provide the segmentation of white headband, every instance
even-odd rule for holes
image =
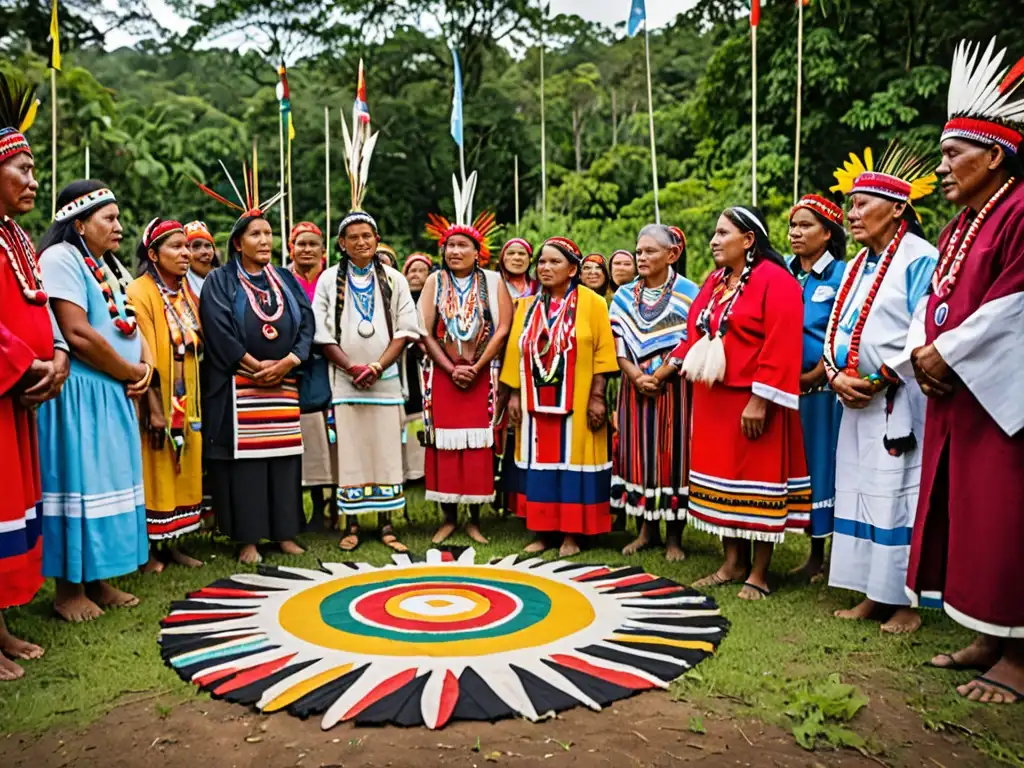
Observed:
[[[768,234],[765,227],[754,213],[742,206],[735,206],[731,209],[738,213],[749,224],[755,225],[764,235],[768,239]]]
[[[54,222],[60,222],[78,215],[84,211],[103,205],[116,202],[114,194],[110,189],[102,188],[85,194],[72,201],[57,211],[54,218]]]

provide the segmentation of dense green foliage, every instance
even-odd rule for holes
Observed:
[[[464,67],[467,165],[481,172],[476,208],[495,208],[508,233],[514,230],[513,166],[519,156],[523,235],[569,234],[587,251],[631,247],[638,227],[653,219],[642,34],[633,39],[573,17],[550,17],[544,24],[548,174],[546,218],[541,207],[540,140],[540,10],[525,0],[360,2],[219,0],[215,4],[173,0],[178,13],[197,22],[182,38],[148,25],[145,2],[120,3],[102,18],[79,0],[61,3],[65,62],[59,85],[59,179],[67,182],[82,175],[86,141],[91,149],[93,176],[106,180],[122,199],[130,242],[150,217],[203,217],[224,233],[231,214],[199,194],[188,178],[197,177],[228,191],[218,158],[236,173],[253,138],[260,143],[264,194],[277,189],[278,123],[275,64],[288,60],[297,137],[293,150],[294,217],[324,221],[324,106],[330,106],[333,222],[348,208],[338,111],[350,115],[358,59],[367,62],[369,103],[375,127],[381,131],[366,206],[379,217],[385,238],[401,250],[428,247],[422,228],[428,211],[451,212],[451,176],[458,152],[448,133],[452,73],[445,38],[459,47]],[[948,63],[961,35],[983,40],[1002,30],[1006,18],[996,5],[972,0],[871,0],[816,0],[806,9],[804,110],[800,192],[828,190],[832,170],[851,151],[883,147],[891,136],[913,137],[935,146],[944,115]],[[704,0],[650,37],[662,221],[682,225],[690,240],[689,273],[699,278],[710,264],[707,242],[721,208],[750,200],[750,46],[745,4],[740,0]],[[759,32],[759,203],[769,213],[777,247],[784,248],[785,216],[793,194],[796,10],[791,0],[765,0]],[[27,71],[47,98],[47,1],[0,0],[0,46],[7,56],[0,66]],[[25,223],[38,237],[49,212],[49,105],[45,103],[32,134],[41,183],[40,205]],[[105,53],[99,42],[112,24],[152,35],[134,48]],[[926,228],[933,237],[951,212],[937,195],[922,206]]]

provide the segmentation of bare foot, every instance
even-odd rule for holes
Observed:
[[[102,607],[123,607],[128,608],[137,606],[140,602],[138,597],[118,589],[104,581],[92,582],[86,586],[86,592],[95,603]]]
[[[872,600],[866,598],[852,609],[842,609],[834,612],[834,616],[842,619],[851,620],[882,620],[879,614],[883,612],[883,606]]]
[[[169,547],[169,554],[173,562],[188,568],[194,569],[203,567],[204,563],[197,559],[192,557],[177,547]]]
[[[580,553],[580,548],[574,537],[570,535],[566,535],[559,549],[559,557],[566,558]]]
[[[881,625],[881,631],[886,633],[895,634],[907,634],[915,632],[921,625],[922,621],[919,615],[915,609],[903,606],[897,609],[885,623]]]
[[[544,539],[543,538],[539,538],[524,547],[524,552],[530,554],[538,554],[544,552],[548,547]]]
[[[998,639],[990,636],[979,634],[969,646],[950,653],[939,653],[928,662],[928,666],[940,669],[959,670],[969,669],[986,670],[993,666],[998,662],[1001,655],[1001,645]]]
[[[650,527],[647,523],[643,523],[636,539],[622,549],[622,554],[626,556],[633,555],[648,547],[660,543],[659,538],[651,533]]]
[[[157,574],[162,572],[165,566],[163,562],[158,559],[152,551],[147,562],[140,570],[143,574]]]
[[[2,654],[0,654],[0,682],[12,681],[21,678],[25,674],[23,668],[13,661],[8,659]]]
[[[465,528],[465,532],[470,539],[479,544],[486,545],[489,543],[488,539],[483,535],[478,525],[473,522],[469,522]]]
[[[445,522],[438,530],[432,538],[432,544],[441,544],[453,534],[457,527],[456,523],[452,522]]]
[[[665,557],[668,562],[682,562],[686,560],[686,555],[682,547],[680,542],[673,537],[669,537],[666,542],[665,551]]]
[[[240,564],[249,565],[254,565],[262,562],[262,558],[255,544],[247,544],[242,547],[238,559]]]
[[[1014,664],[1005,656],[983,675],[957,688],[959,694],[971,701],[982,703],[1007,704],[1014,703],[1024,699],[1024,667]]]
[[[697,588],[711,586],[721,586],[739,582],[744,580],[746,576],[746,570],[741,568],[734,570],[730,569],[727,565],[723,564],[719,570],[692,583],[691,586]]]
[[[91,621],[103,615],[104,611],[85,594],[83,585],[65,582],[58,580],[54,602],[54,611],[69,623],[78,623]]]
[[[305,554],[305,550],[293,541],[288,540],[278,543],[282,553],[289,555],[300,555]]]
[[[41,646],[25,641],[10,634],[3,625],[2,620],[0,620],[0,654],[6,655],[13,659],[31,660],[41,658],[44,654],[44,650]]]
[[[744,584],[737,596],[740,599],[751,601],[758,601],[766,599],[770,596],[771,592],[766,583],[759,580],[755,581],[755,577],[751,576]]]

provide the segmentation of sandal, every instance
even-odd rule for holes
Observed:
[[[406,553],[409,551],[407,546],[402,543],[394,532],[392,525],[389,524],[383,527],[380,532],[381,542],[396,552],[401,553]]]
[[[717,571],[690,584],[692,587],[696,588],[712,586],[723,586],[739,582],[739,579],[730,579],[719,576]]]
[[[925,662],[924,666],[942,670],[954,671],[975,670],[980,670],[989,668],[976,664],[956,662],[954,655],[949,653],[940,653],[935,656],[936,659],[943,659],[948,660],[948,663],[936,664],[931,660]]]
[[[977,682],[989,687],[999,689],[998,691],[989,691],[992,693],[1001,693],[1004,697],[1008,693],[1014,697],[1014,701],[1010,702],[1003,702],[1001,703],[1017,704],[1024,701],[1024,692],[1018,690],[1006,684],[995,681],[983,675],[979,675],[974,678],[972,682]],[[976,702],[979,703],[993,703],[991,702]]]
[[[358,536],[360,530],[358,525],[353,525],[349,527],[348,534],[341,539],[339,543],[339,546],[342,551],[350,552],[355,550],[360,545],[359,534]]]
[[[754,598],[755,600],[759,600],[767,598],[772,594],[771,590],[748,581],[743,582],[743,588],[748,588],[753,590],[760,594],[760,597]]]

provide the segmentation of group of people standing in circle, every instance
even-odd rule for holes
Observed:
[[[33,208],[36,187],[31,150],[16,126],[0,130],[0,211],[3,215],[0,326],[3,455],[22,482],[0,501],[0,609],[30,601],[45,576],[57,579],[55,610],[68,621],[84,621],[138,600],[108,581],[139,569],[202,565],[181,547],[212,508],[218,529],[238,544],[241,563],[260,562],[262,541],[299,555],[297,536],[307,528],[302,487],[313,489],[315,527],[328,515],[342,528],[341,549],[352,552],[372,528],[387,547],[405,552],[393,519],[406,508],[405,483],[420,478],[444,516],[435,543],[453,534],[466,507],[468,537],[484,543],[480,507],[496,503],[524,519],[534,554],[553,547],[566,557],[612,529],[617,512],[637,520],[637,536],[622,553],[663,545],[668,560],[682,560],[685,524],[722,538],[722,565],[693,586],[740,585],[740,599],[766,600],[773,547],[794,531],[812,535],[811,556],[798,572],[809,580],[825,577],[825,539],[833,537],[828,583],[865,596],[841,618],[879,620],[886,633],[913,632],[921,623],[917,605],[937,605],[980,636],[971,646],[932,659],[933,666],[986,671],[959,691],[975,701],[1016,701],[1024,684],[1024,602],[1016,567],[1023,540],[1024,409],[1008,390],[1019,367],[1024,265],[1021,132],[961,104],[944,131],[938,170],[946,197],[964,208],[934,247],[925,237],[913,204],[936,186],[929,155],[894,142],[880,159],[852,157],[835,175],[848,210],[824,195],[805,195],[789,212],[790,259],[778,254],[761,211],[739,204],[721,212],[709,243],[715,266],[700,287],[684,275],[687,241],[679,227],[646,225],[631,251],[587,255],[568,237],[505,242],[490,270],[493,216],[454,223],[430,217],[441,260],[414,252],[400,265],[358,196],[330,244],[315,223],[301,222],[289,234],[290,267],[275,267],[272,225],[255,189],[227,238],[223,265],[206,226],[156,217],[141,233],[134,279],[116,256],[123,236],[115,193],[98,181],[74,182],[59,193],[55,219],[36,247],[13,219]],[[43,650],[11,635],[0,621],[0,676],[20,676],[13,658],[34,658]],[[861,249],[848,263],[845,225]],[[953,77],[958,89],[980,87],[978,78]]]

